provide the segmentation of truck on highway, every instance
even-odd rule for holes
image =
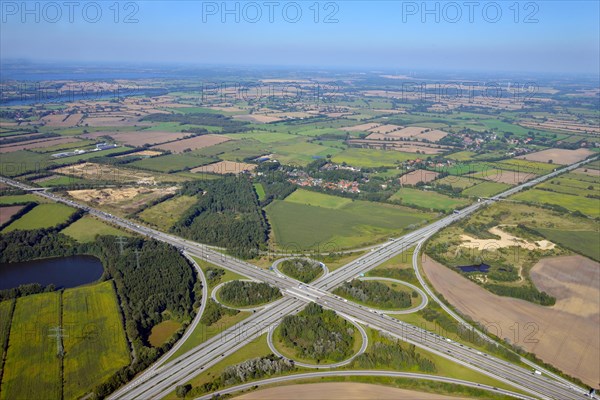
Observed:
[[[542,375],[542,372],[536,369],[534,369],[533,372],[533,374],[540,376]]]

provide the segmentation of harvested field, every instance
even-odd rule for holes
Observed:
[[[158,148],[164,150],[169,150],[175,153],[180,153],[187,149],[195,150],[208,147],[225,142],[232,140],[226,136],[218,135],[203,135],[187,139],[179,140],[175,142],[165,144],[156,146],[153,148]]]
[[[96,116],[92,114],[92,115],[86,118],[82,122],[82,124],[86,124],[93,127],[118,127],[139,125],[139,121],[140,117],[138,117],[131,115],[106,116],[104,115]]]
[[[511,185],[515,185],[531,180],[539,175],[526,172],[513,171],[496,169],[489,169],[484,171],[468,175],[470,177],[482,179],[489,181],[508,184]]]
[[[587,175],[596,177],[600,177],[600,170],[582,167],[582,168],[575,169],[573,172]]]
[[[439,174],[438,172],[419,169],[418,170],[412,171],[406,174],[402,175],[399,179],[400,183],[403,184],[414,185],[420,182],[424,182],[427,183],[432,181],[436,179]]]
[[[69,137],[58,137],[54,138],[39,139],[10,144],[8,145],[0,146],[0,153],[6,153],[21,150],[25,150],[37,148],[41,148],[63,144],[75,142],[79,141],[79,138]]]
[[[227,174],[237,174],[241,173],[245,171],[252,171],[258,166],[254,164],[243,163],[230,161],[221,161],[219,162],[195,168],[189,171],[196,173],[204,173]]]
[[[579,296],[586,296],[590,294],[595,297],[582,302],[576,298],[559,299],[556,305],[551,307],[540,306],[523,300],[494,295],[461,275],[425,256],[422,263],[424,272],[434,288],[462,313],[485,326],[492,333],[500,337],[509,339],[526,350],[534,353],[545,362],[552,364],[566,373],[580,379],[590,386],[597,385],[600,372],[600,347],[597,339],[600,320],[598,312],[598,278],[599,264],[579,256],[554,258],[540,261],[541,266],[533,268],[537,270],[537,281],[559,294],[565,296],[567,292],[560,285],[566,285],[569,292],[575,288],[586,288]],[[559,283],[560,276],[554,276],[545,280],[541,277],[553,275],[557,270],[570,275],[566,283]],[[516,326],[521,327],[517,337]]]
[[[51,127],[73,127],[79,124],[84,114],[70,114],[72,115],[58,114],[59,115],[53,114],[55,115],[48,115],[41,118],[41,122],[45,125]]]
[[[277,122],[283,120],[283,118],[272,116],[251,114],[247,114],[243,115],[234,115],[233,118],[237,120],[245,121],[255,123],[260,123],[264,124],[273,122]]]
[[[367,124],[363,124],[347,127],[343,127],[338,129],[349,132],[362,131],[368,131],[377,127],[381,125],[377,123],[365,123]]]
[[[20,205],[16,205],[14,206],[0,207],[0,225],[2,225],[9,221],[12,217],[14,215],[20,211],[24,206]]]
[[[340,382],[338,383],[327,383],[301,384],[282,386],[259,390],[236,397],[235,400],[313,400],[318,399],[341,400],[367,400],[371,399],[386,400],[449,400],[457,398],[440,395],[390,387],[379,385],[349,382]]]
[[[408,129],[408,128],[401,129],[403,128],[402,126],[394,125],[388,124],[390,125],[383,125],[373,128],[369,129],[369,132],[381,134],[389,134],[389,133],[401,130]]]
[[[467,235],[461,235],[461,239],[463,242],[460,246],[472,249],[476,249],[481,251],[486,250],[492,250],[514,246],[518,246],[525,249],[532,250],[538,250],[536,249],[546,250],[553,249],[555,244],[546,240],[542,240],[532,243],[526,240],[509,234],[500,229],[500,225],[487,230],[491,233],[500,237],[500,239],[484,239],[474,238]]]
[[[145,150],[132,153],[131,153],[118,156],[115,156],[115,158],[134,157],[138,157],[139,156],[144,157],[148,157],[157,156],[162,154],[162,152],[158,151],[148,150]]]
[[[428,140],[432,142],[436,142],[440,140],[448,135],[448,133],[440,130],[430,130],[432,131],[425,132],[415,138],[419,140],[425,139]]]
[[[572,164],[585,159],[594,153],[587,149],[581,148],[576,150],[560,149],[548,149],[516,157],[518,159],[548,163],[551,159],[554,164],[563,165]]]
[[[96,132],[82,135],[83,138],[95,139],[104,136],[111,136],[115,141],[136,147],[142,146],[146,144],[152,145],[176,140],[184,137],[188,134],[179,132],[153,131],[144,130],[146,131],[132,132]]]

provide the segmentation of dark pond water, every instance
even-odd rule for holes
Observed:
[[[458,268],[463,272],[479,272],[486,273],[490,270],[490,266],[486,264],[480,264],[480,265],[460,266],[456,267]]]
[[[102,276],[103,270],[102,263],[96,257],[84,255],[77,255],[68,257],[50,258],[29,261],[16,263],[0,263],[0,289],[9,289],[23,284],[38,283],[44,286],[53,284],[58,288],[69,288],[96,281]]]

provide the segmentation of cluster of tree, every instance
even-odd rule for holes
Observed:
[[[288,177],[283,167],[277,162],[265,162],[260,164],[256,169],[255,172],[260,173],[255,179],[255,181],[261,183],[265,192],[265,198],[259,203],[263,207],[269,204],[274,200],[279,199],[283,199],[293,192],[297,187],[288,181]]]
[[[236,280],[227,283],[220,289],[219,296],[222,301],[228,305],[239,307],[243,307],[257,305],[267,303],[281,297],[279,289],[263,282],[253,282]]]
[[[55,284],[44,286],[38,283],[32,283],[30,284],[22,284],[15,288],[6,289],[0,290],[0,301],[6,300],[29,295],[34,294],[46,292],[52,292],[56,290]]]
[[[368,351],[356,357],[352,363],[352,367],[359,369],[368,369],[391,368],[394,370],[406,371],[407,370],[412,371],[417,370],[421,372],[432,373],[437,371],[435,363],[429,359],[421,356],[421,354],[417,353],[414,345],[403,345],[399,341],[379,333],[375,332],[373,337],[374,342]]]
[[[0,263],[9,263],[18,262],[41,258],[67,256],[76,254],[77,250],[77,242],[68,236],[59,233],[54,229],[40,229],[38,230],[17,230],[4,234],[0,235]]]
[[[212,380],[197,387],[191,388],[191,386],[181,386],[181,389],[177,388],[176,393],[180,398],[184,397],[188,394],[192,397],[197,397],[202,394],[216,391],[225,386],[229,386],[274,375],[281,374],[296,370],[293,361],[278,358],[271,354],[265,357],[254,358],[235,365],[229,366],[225,368],[221,375]]]
[[[40,133],[42,134],[31,135],[23,136],[25,135],[11,136],[1,140],[0,144],[5,145],[27,141],[54,137],[58,137],[61,135],[54,133]]]
[[[529,301],[538,304],[546,306],[551,306],[555,304],[556,300],[555,298],[544,291],[540,292],[534,285],[514,286],[509,286],[491,283],[487,283],[483,286],[492,292],[501,296],[513,297]]]
[[[206,269],[205,274],[207,282],[210,286],[214,286],[218,284],[223,276],[225,275],[225,270],[221,268],[211,266]]]
[[[224,115],[211,113],[189,113],[187,114],[151,114],[143,118],[142,121],[163,122],[174,122],[179,123],[182,125],[195,125],[221,127],[222,129],[219,133],[230,133],[241,132],[249,130],[247,122],[240,121]]]
[[[323,271],[323,269],[319,263],[310,260],[299,258],[284,260],[279,266],[280,270],[287,275],[301,282],[308,283],[317,278]]]
[[[252,183],[245,177],[226,177],[221,179],[203,182],[202,185],[204,192],[196,204],[187,211],[173,229],[177,233],[189,239],[227,248],[230,253],[240,258],[250,258],[255,256],[261,248],[264,248],[268,237],[268,224],[260,206]],[[194,191],[192,187],[188,186],[185,191]]]
[[[303,358],[313,359],[318,363],[329,360],[340,361],[347,358],[352,354],[354,328],[349,322],[339,317],[333,310],[325,310],[320,306],[311,302],[306,308],[296,315],[285,317],[280,326],[281,338],[285,345],[297,349],[297,355]]]
[[[222,306],[213,300],[212,299],[208,299],[206,306],[201,318],[200,322],[207,326],[212,325],[224,316],[229,315],[235,315],[240,312],[237,310],[226,308]]]
[[[376,307],[391,309],[407,308],[411,306],[411,293],[394,290],[384,283],[375,281],[363,281],[355,279],[349,282],[346,282],[340,287],[333,292],[344,297],[349,297],[366,304]]]

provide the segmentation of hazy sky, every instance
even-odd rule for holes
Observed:
[[[491,70],[506,71],[598,72],[600,55],[599,1],[459,1],[455,2],[357,1],[318,2],[310,1],[205,2],[201,1],[77,1],[35,2],[7,1],[1,0],[0,56],[3,60],[12,59],[67,61],[96,61],[256,65],[338,66],[354,68]]]

